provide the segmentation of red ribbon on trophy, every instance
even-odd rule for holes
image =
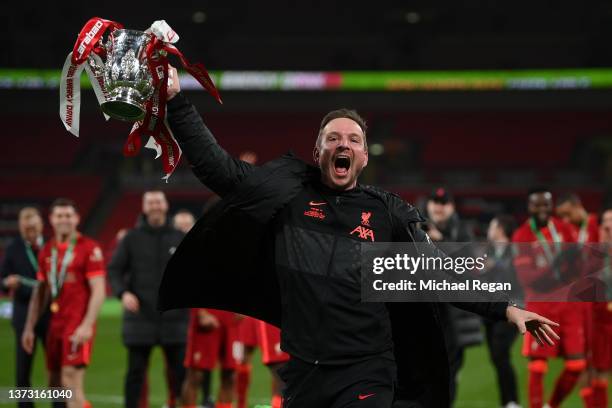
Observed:
[[[141,149],[143,136],[150,136],[145,146],[158,152],[156,158],[162,156],[166,181],[180,161],[181,149],[168,126],[166,118],[167,108],[167,88],[169,79],[168,54],[177,56],[186,70],[220,103],[222,103],[220,95],[203,64],[199,63],[191,64],[174,45],[180,36],[163,20],[157,21],[145,32],[151,35],[151,40],[147,43],[145,51],[146,59],[153,84],[153,94],[145,101],[145,116],[134,124],[123,149],[124,155],[134,157]],[[73,50],[67,57],[62,74],[60,85],[60,116],[67,130],[78,137],[79,131],[80,89],[80,76],[83,70],[86,70],[100,104],[108,99],[104,76],[102,59],[106,57],[106,50],[102,43],[102,37],[107,31],[124,28],[118,23],[96,17],[88,21],[79,34]],[[93,59],[94,64],[88,64],[88,58]]]

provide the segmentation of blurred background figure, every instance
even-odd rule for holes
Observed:
[[[593,243],[599,243],[599,229],[598,218],[596,214],[590,214],[585,208],[579,196],[573,193],[566,193],[561,195],[557,198],[555,203],[556,209],[556,215],[565,222],[573,226],[578,244]]]
[[[481,330],[481,319],[474,314],[457,308],[449,304],[440,304],[442,326],[445,330],[445,336],[447,351],[449,359],[451,399],[451,405],[456,397],[460,370],[463,364],[465,348],[481,344],[484,340]],[[464,243],[475,241],[472,233],[460,219],[456,211],[453,194],[444,187],[436,187],[430,194],[426,202],[426,217],[428,221],[422,226],[433,242],[441,242]],[[464,251],[456,251],[451,256],[472,256]]]
[[[214,408],[232,408],[235,391],[235,379],[236,369],[242,357],[243,347],[238,340],[238,328],[243,316],[231,312],[213,309],[195,308],[191,312],[186,352],[184,364],[187,370],[182,389],[181,400],[182,404],[188,407],[192,407],[196,405],[198,391],[201,389],[205,374],[210,378],[210,374],[219,364],[220,370],[220,384],[218,396]]]
[[[131,229],[120,242],[108,267],[111,284],[114,293],[121,301],[124,309],[123,316],[122,339],[128,350],[128,363],[124,389],[124,403],[127,408],[138,408],[151,352],[154,346],[161,346],[168,368],[172,374],[170,380],[171,389],[175,396],[179,395],[184,376],[182,362],[184,357],[188,318],[188,310],[176,310],[160,315],[156,310],[158,286],[167,262],[176,249],[184,234],[171,226],[167,215],[169,206],[165,194],[160,190],[145,192],[142,197],[142,213],[135,228]]]
[[[565,193],[558,196],[555,202],[555,212],[558,217],[573,227],[577,242],[581,246],[588,244],[595,244],[600,243],[598,218],[596,214],[590,214],[585,208],[579,196],[574,193]],[[585,350],[587,357],[592,355],[593,336],[597,334],[593,330],[593,311],[594,304],[591,302],[582,302],[573,306],[578,307],[582,307],[584,311]],[[588,367],[580,381],[582,388],[580,392],[586,407],[592,405],[589,398],[592,398],[593,388],[588,380],[594,376],[592,364],[592,358],[587,358]],[[582,260],[588,262],[587,256],[585,252]]]
[[[180,231],[184,234],[187,234],[192,227],[193,227],[195,223],[195,219],[193,214],[189,210],[183,209],[179,209],[175,214],[173,218],[172,225],[173,223],[174,228]]]
[[[239,324],[238,331],[238,338],[242,348],[242,352],[236,370],[236,408],[247,408],[247,399],[248,389],[251,382],[252,362],[254,352],[259,343],[258,334],[258,320],[249,316],[245,316]]]
[[[37,342],[35,341],[31,354],[26,352],[21,345],[21,339],[27,316],[28,308],[33,288],[37,285],[36,276],[38,269],[38,254],[44,243],[43,234],[43,223],[41,215],[38,209],[34,207],[24,207],[19,211],[18,220],[19,236],[13,239],[7,246],[4,258],[0,267],[0,290],[12,296],[12,318],[11,322],[15,335],[15,387],[31,387],[31,369]],[[48,307],[44,307],[44,312],[35,327],[34,333],[44,348],[49,318],[49,312]],[[19,407],[30,407],[34,405],[30,402],[18,402]],[[58,405],[64,404],[54,403]]]
[[[593,303],[592,324],[592,332],[591,341],[589,345],[591,350],[590,362],[593,370],[587,394],[592,395],[586,408],[601,408],[608,407],[610,397],[608,381],[612,370],[612,296],[612,285],[609,285],[612,281],[612,208],[607,208],[602,212],[599,236],[605,253],[603,269],[604,277],[608,285],[608,302],[599,302]]]
[[[85,374],[91,360],[98,316],[106,296],[105,280],[106,272],[102,250],[98,243],[79,231],[80,217],[75,201],[64,198],[57,198],[51,205],[49,211],[49,221],[53,229],[53,237],[40,249],[37,276],[38,285],[34,288],[28,307],[28,314],[21,340],[22,346],[26,352],[32,353],[35,342],[35,327],[42,314],[46,312],[48,301],[51,313],[46,339],[46,367],[48,372],[49,386],[72,389],[72,397],[66,400],[67,408],[88,408],[92,407],[85,397]]]
[[[585,318],[582,303],[575,305],[571,303],[534,301],[541,290],[542,282],[549,282],[554,286],[548,290],[562,286],[562,282],[555,278],[554,266],[563,250],[560,243],[576,243],[576,237],[571,226],[553,215],[553,195],[548,187],[536,187],[529,190],[527,197],[528,218],[513,234],[512,241],[516,243],[516,255],[513,261],[520,281],[525,291],[526,308],[547,315],[560,324],[559,328],[561,339],[554,347],[539,347],[536,339],[528,333],[524,336],[523,353],[529,360],[528,367],[529,378],[528,383],[528,392],[529,406],[535,408],[543,407],[545,403],[544,378],[548,370],[548,359],[558,357],[564,359],[564,368],[557,378],[553,392],[547,402],[553,408],[558,407],[561,403],[572,391],[586,367],[585,351],[586,351],[584,326]]]
[[[485,319],[484,324],[489,355],[496,371],[501,403],[503,408],[519,408],[519,400],[518,389],[515,371],[511,361],[511,349],[518,333],[514,326],[506,322],[492,322]],[[516,228],[516,222],[512,216],[503,214],[492,219],[487,230],[487,239],[489,244],[487,274],[493,276],[494,282],[510,282],[514,290],[511,296],[512,300],[519,305],[523,304],[522,296],[513,263],[513,253],[511,243],[511,238]]]
[[[285,385],[283,381],[279,376],[278,371],[283,365],[289,361],[290,356],[281,350],[280,344],[281,332],[279,328],[258,320],[258,330],[259,344],[261,348],[262,358],[262,363],[269,368],[272,379],[272,393],[271,408],[281,408],[282,404],[282,391]]]

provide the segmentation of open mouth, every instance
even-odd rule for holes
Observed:
[[[336,174],[340,176],[344,176],[348,174],[350,167],[351,161],[349,157],[347,156],[339,156],[335,158],[334,163],[334,167]]]

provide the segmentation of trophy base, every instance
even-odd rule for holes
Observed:
[[[101,108],[103,112],[113,118],[124,121],[135,122],[144,118],[145,113],[144,102],[139,92],[132,88],[124,87],[117,87],[111,91],[109,99],[101,104]]]

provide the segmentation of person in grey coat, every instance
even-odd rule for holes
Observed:
[[[148,191],[143,194],[142,209],[143,213],[136,227],[128,232],[119,244],[108,267],[108,273],[114,294],[121,300],[124,309],[122,331],[123,344],[128,348],[128,366],[125,382],[124,399],[126,408],[137,407],[145,378],[150,354],[154,346],[158,345],[162,347],[171,377],[171,391],[178,395],[184,376],[183,362],[188,324],[188,310],[175,310],[162,315],[156,310],[158,289],[166,264],[184,236],[183,233],[173,228],[168,217],[168,203],[163,191]]]

